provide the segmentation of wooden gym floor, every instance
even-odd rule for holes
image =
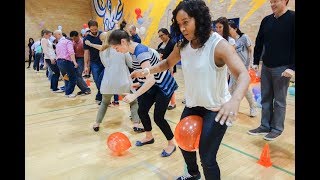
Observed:
[[[132,131],[132,125],[129,119],[130,112],[127,103],[120,102],[120,107],[109,107],[99,132],[93,132],[92,125],[95,120],[98,109],[98,105],[94,101],[96,90],[95,83],[91,83],[92,94],[85,96],[79,96],[73,99],[66,99],[63,93],[52,93],[49,89],[49,83],[43,70],[36,74],[32,69],[25,69],[25,108],[25,171],[27,180],[97,180],[126,179],[139,180],[145,179],[162,180],[172,180],[185,172],[185,164],[179,149],[169,157],[163,158],[159,156],[167,142],[160,130],[153,121],[153,133],[155,137],[155,144],[135,148],[135,141],[144,138],[144,133],[138,134]],[[260,109],[257,117],[253,118],[248,117],[249,108],[245,98],[241,103],[238,119],[233,127],[228,128],[218,152],[217,159],[221,172],[222,180],[244,180],[253,179],[290,180],[295,179],[295,97],[288,94],[287,100],[287,111],[284,132],[279,138],[271,142],[264,141],[262,136],[251,136],[246,133],[249,129],[256,128],[260,121]],[[122,132],[128,136],[133,145],[123,156],[116,156],[111,153],[106,144],[107,136],[114,132]],[[181,69],[174,75],[180,87],[176,93],[177,108],[166,112],[166,116],[173,131],[179,120],[184,104],[181,103],[183,99],[184,85]],[[266,168],[257,163],[265,143],[269,143],[272,167]],[[203,180],[204,178],[199,158],[198,162]],[[63,86],[63,81],[59,81],[59,86]],[[80,90],[76,86],[75,93]]]

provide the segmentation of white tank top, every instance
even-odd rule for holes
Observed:
[[[180,51],[182,68],[185,84],[185,89],[186,107],[193,107],[200,106],[209,109],[217,107],[230,100],[231,96],[228,89],[227,76],[227,66],[217,67],[214,61],[214,53],[217,43],[224,38],[217,33],[213,32],[202,48],[197,49],[193,49],[190,44],[190,42]]]

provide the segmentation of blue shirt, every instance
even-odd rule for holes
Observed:
[[[133,54],[131,54],[133,59],[132,63],[133,67],[134,70],[138,69],[142,69],[141,64],[146,61],[149,61],[151,65],[152,66],[158,63],[160,61],[159,60],[153,51],[149,48],[148,47],[141,44],[138,44],[135,49]],[[168,70],[162,72],[154,74],[154,77],[156,81],[155,85],[159,87],[163,93],[167,96],[171,96],[173,93],[178,87],[178,86],[175,80],[171,74]],[[143,83],[145,78],[138,78],[139,82]]]
[[[141,40],[139,36],[137,35],[139,34],[136,34],[132,36],[132,41],[139,43],[141,43]]]
[[[91,43],[96,44],[102,45],[102,42],[99,37],[102,32],[103,31],[99,31],[97,37],[92,36],[89,34],[85,37],[83,39],[83,49],[85,50],[89,50],[90,54],[90,61],[101,62],[99,54],[99,50],[95,48],[89,46],[85,44],[85,40],[89,40]]]

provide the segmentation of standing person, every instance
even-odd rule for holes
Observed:
[[[244,64],[247,70],[249,70],[249,67],[252,67],[253,59],[253,50],[252,43],[248,36],[242,32],[241,31],[237,26],[234,21],[230,20],[229,23],[230,29],[229,27],[230,34],[233,39],[235,39],[235,47],[236,51]],[[250,112],[249,116],[254,118],[257,114],[257,109],[256,111],[257,106],[255,101],[253,97],[253,92],[248,89],[247,93],[246,93],[245,97],[249,104],[250,108]],[[237,79],[232,75],[231,74],[230,79],[229,90],[231,94],[233,93],[237,85]]]
[[[93,126],[94,131],[99,131],[99,126],[103,119],[107,110],[109,103],[110,105],[111,97],[115,94],[120,94],[129,93],[132,85],[132,80],[129,76],[129,71],[128,67],[132,67],[132,59],[129,53],[125,53],[125,54],[118,52],[110,46],[107,42],[110,32],[105,32],[100,35],[101,40],[104,41],[102,45],[93,44],[87,40],[85,42],[88,46],[96,48],[100,50],[100,57],[103,64],[105,68],[104,70],[103,77],[101,84],[100,90],[102,94],[102,102],[99,108],[96,120]],[[135,100],[130,103],[131,119],[133,123],[133,130],[136,132],[144,132],[143,126],[141,128],[141,122],[138,113],[138,102],[139,101]]]
[[[258,71],[259,62],[262,54],[263,46],[265,51],[262,57],[263,62],[261,72],[261,103],[262,107],[261,124],[258,128],[254,129],[248,131],[248,134],[253,135],[267,134],[263,138],[270,141],[275,139],[282,134],[284,127],[284,123],[286,111],[286,102],[287,92],[290,80],[290,78],[294,75],[295,67],[295,12],[291,10],[288,10],[287,5],[290,0],[271,0],[270,3],[273,13],[267,16],[262,20],[256,39],[254,51],[254,57],[253,68]]]
[[[220,180],[220,170],[216,160],[217,153],[227,128],[226,122],[232,123],[236,118],[239,108],[240,103],[244,96],[249,85],[250,78],[244,65],[232,46],[221,36],[217,33],[211,31],[211,17],[209,9],[203,0],[182,0],[172,12],[173,30],[178,34],[183,34],[183,39],[175,45],[174,49],[170,55],[166,59],[151,67],[147,67],[141,70],[136,71],[131,74],[134,77],[142,77],[151,74],[158,73],[172,67],[181,59],[182,63],[182,70],[184,75],[185,87],[186,105],[181,116],[181,119],[191,115],[200,115],[203,119],[202,131],[199,144],[199,152],[205,178],[208,180]],[[182,154],[186,163],[188,171],[186,175],[179,177],[178,180],[191,180],[200,179],[201,177],[197,163],[196,152],[189,152],[181,149]],[[232,96],[230,94],[228,90],[227,77],[227,65],[231,72],[238,80],[238,84]]]
[[[131,36],[132,41],[134,42],[141,43],[141,39],[137,33],[136,31],[136,27],[133,25],[132,24],[129,28],[129,32]]]
[[[84,54],[83,43],[83,39],[82,39],[77,31],[71,31],[70,34],[70,38],[72,38],[73,46],[75,54],[76,61],[78,65],[78,66],[76,69],[77,81],[76,83],[79,88],[81,91],[76,94],[78,95],[86,95],[91,94],[91,90],[88,86],[84,80],[82,76],[82,73],[84,69]]]
[[[104,69],[104,67],[101,61],[99,54],[99,50],[95,48],[89,46],[85,44],[85,40],[89,40],[91,43],[100,45],[103,43],[102,42],[99,37],[102,32],[102,31],[98,30],[98,22],[94,20],[91,20],[88,22],[88,26],[90,30],[89,34],[83,38],[84,59],[84,72],[85,74],[89,74],[91,68],[92,72],[94,81],[96,85],[98,91],[95,98],[96,102],[100,105],[102,98],[100,91],[101,80],[103,75],[102,73]]]
[[[178,87],[176,82],[168,70],[151,76],[150,74],[144,78],[137,78],[138,82],[133,85],[138,88],[136,92],[126,95],[123,99],[123,101],[129,103],[138,98],[138,102],[139,106],[138,113],[144,127],[146,134],[144,139],[136,142],[136,146],[141,146],[154,143],[154,138],[151,131],[152,131],[151,120],[148,113],[154,103],[154,121],[158,126],[167,139],[168,143],[167,147],[164,148],[161,154],[162,157],[170,156],[176,149],[176,147],[173,139],[174,135],[168,123],[164,118],[171,96]],[[126,31],[120,30],[115,30],[109,35],[108,43],[119,52],[125,53],[130,52],[133,60],[133,70],[147,68],[158,63],[159,63],[160,57],[156,51],[142,44],[131,41],[129,35]]]
[[[75,58],[75,54],[72,41],[66,38],[63,35],[61,30],[57,30],[53,32],[55,37],[58,41],[57,45],[56,43],[57,64],[60,70],[63,77],[68,76],[68,80],[64,80],[65,84],[65,96],[68,98],[75,98],[76,96],[73,92],[75,87],[77,83],[77,77],[76,68],[78,68],[78,65]],[[80,89],[83,91],[86,89]]]
[[[58,88],[58,83],[60,75],[60,71],[56,63],[56,56],[55,51],[53,48],[53,44],[49,39],[52,34],[52,32],[48,30],[43,30],[43,37],[41,40],[41,45],[43,52],[44,56],[44,60],[53,72],[53,73],[50,80],[50,90],[51,88],[52,92],[59,93],[63,92],[62,90]]]
[[[31,63],[32,59],[34,56],[34,52],[31,48],[34,43],[34,42],[33,38],[29,38],[28,46],[29,50],[29,57],[28,61],[29,63],[27,68],[30,68]]]
[[[157,51],[160,53],[160,57],[163,59],[166,59],[170,54],[173,50],[175,43],[171,38],[169,31],[165,28],[161,28],[158,32],[158,35],[162,42],[158,45]],[[173,93],[169,104],[167,109],[170,110],[176,108],[176,102],[175,93]],[[176,66],[175,64],[173,68],[170,68],[170,71],[172,75],[173,76],[175,72],[176,74]]]

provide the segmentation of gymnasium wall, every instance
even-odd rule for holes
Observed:
[[[154,48],[160,43],[157,33],[158,29],[164,27],[169,29],[172,16],[172,11],[181,0],[79,0],[67,1],[57,0],[53,1],[45,0],[40,1],[32,0],[26,1],[26,14],[25,21],[26,35],[25,39],[26,49],[26,59],[28,54],[27,43],[29,37],[39,38],[41,29],[45,27],[51,30],[56,30],[58,25],[62,26],[64,31],[68,33],[74,29],[79,31],[82,29],[82,25],[92,18],[98,21],[100,30],[106,30],[115,28],[115,20],[120,22],[124,19],[127,21],[128,25],[133,24],[140,29],[142,27],[146,29],[145,33],[140,35],[143,43]],[[250,37],[254,43],[261,20],[267,15],[272,13],[269,0],[204,0],[210,9],[213,20],[221,16],[229,18],[240,18],[240,29]],[[139,24],[137,21],[135,9],[140,8],[143,21]],[[295,11],[295,0],[289,0],[288,8]],[[40,28],[42,22],[44,22],[42,28]],[[109,10],[105,7],[107,3]]]
[[[121,22],[124,18],[128,23],[128,25],[133,24],[139,28],[143,27],[147,30],[144,34],[140,34],[143,43],[154,48],[160,43],[157,32],[160,28],[164,27],[169,29],[169,26],[171,22],[172,15],[172,11],[181,0],[120,0],[111,0],[111,12],[115,13],[116,12],[123,7],[123,13],[121,19],[117,19]],[[261,20],[267,15],[272,13],[269,0],[205,0],[206,4],[209,6],[213,20],[214,20],[221,16],[224,16],[228,18],[240,18],[240,29],[250,37],[253,43],[259,28]],[[99,17],[96,12],[94,4],[92,12],[93,16],[99,23],[102,30],[103,30],[103,17]],[[140,8],[143,16],[143,22],[141,25],[137,22],[135,10],[136,8]],[[288,8],[295,11],[295,0],[289,0]],[[122,4],[118,9],[117,4]],[[104,0],[105,3],[107,0]]]
[[[92,18],[91,9],[91,0],[26,0],[25,3],[25,59],[28,59],[28,46],[27,46],[29,38],[32,37],[35,41],[40,38],[40,34],[42,29],[46,28],[52,31],[56,30],[59,25],[63,26],[62,27],[62,31],[66,33],[69,36],[70,31],[77,30],[79,33],[82,28],[83,24],[88,22],[88,20]]]

